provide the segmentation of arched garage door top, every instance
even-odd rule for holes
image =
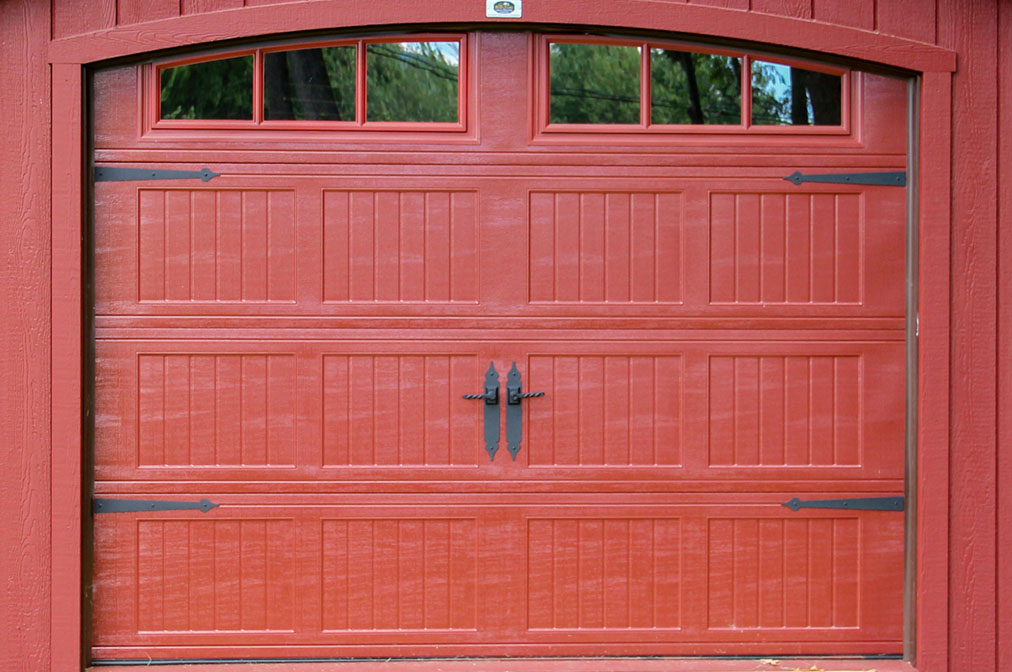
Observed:
[[[823,53],[917,71],[955,71],[955,53],[933,45],[870,31],[807,20],[731,9],[685,5],[664,6],[641,0],[614,0],[607,3],[542,3],[526,5],[522,21],[529,25],[599,26],[669,32],[764,43],[795,49],[816,50]],[[347,2],[321,1],[261,6],[153,20],[126,26],[115,27],[50,42],[50,61],[56,63],[91,63],[149,52],[220,41],[286,33],[360,26],[380,27],[413,24],[488,24],[482,4],[441,0],[425,3],[405,3],[394,0],[375,0],[350,12]],[[78,14],[101,13],[77,10]]]

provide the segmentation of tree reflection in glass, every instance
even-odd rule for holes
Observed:
[[[842,100],[842,76],[822,73],[795,67],[756,60],[752,64],[752,123],[758,125],[796,125],[839,126],[841,122]]]
[[[252,120],[253,98],[253,55],[183,65],[162,70],[160,76],[160,115],[162,119],[248,120]]]
[[[597,124],[638,124],[640,120],[640,73],[641,47],[596,44],[550,43],[550,123]]]
[[[459,114],[459,73],[460,43],[456,41],[418,41],[394,43],[372,43],[367,46],[367,66],[366,105],[368,121],[457,122]]]
[[[269,52],[264,55],[264,120],[306,120],[355,121],[356,46],[335,46],[277,52]]]
[[[736,57],[653,48],[650,50],[651,62],[651,123],[658,124],[741,124],[741,59]]]

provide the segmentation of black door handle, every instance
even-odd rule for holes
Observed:
[[[522,399],[544,396],[544,392],[523,393],[521,375],[514,361],[512,367],[508,373],[507,386],[507,447],[514,461],[521,448],[522,434]]]
[[[485,381],[484,392],[480,394],[469,394],[463,395],[463,399],[484,399],[484,430],[485,448],[490,457],[490,461],[494,460],[498,447],[500,432],[499,394],[499,375],[491,361],[489,368],[485,375]]]

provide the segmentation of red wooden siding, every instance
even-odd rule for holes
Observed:
[[[0,566],[8,578],[0,602],[0,640],[12,669],[25,670],[48,665],[54,656],[49,634],[54,625],[74,624],[80,601],[54,606],[51,599],[62,588],[77,596],[80,584],[65,572],[79,558],[52,558],[51,534],[80,535],[80,516],[55,502],[50,490],[54,475],[79,480],[76,465],[68,464],[64,470],[54,462],[50,449],[55,441],[79,436],[79,426],[63,427],[51,423],[52,386],[50,380],[53,363],[71,369],[81,351],[68,352],[53,344],[52,325],[74,329],[76,312],[68,310],[65,317],[53,315],[47,303],[55,279],[71,279],[52,266],[53,254],[65,262],[72,278],[81,267],[68,261],[80,257],[80,246],[51,240],[49,221],[59,206],[50,196],[51,174],[66,174],[50,162],[52,144],[73,134],[48,127],[51,74],[45,54],[50,22],[50,7],[47,2],[0,3],[0,32],[3,36],[0,77],[11,94],[0,97],[4,136],[16,152],[4,150],[0,168],[0,178],[8,193],[0,202],[1,225],[0,298],[0,404],[4,417],[0,424],[0,452],[3,468],[0,472],[0,533],[6,541],[0,549]],[[78,647],[68,642],[70,652]]]
[[[905,37],[929,43],[935,43],[935,0],[917,0],[911,3],[898,0],[861,0],[842,5],[832,0],[711,0],[703,2],[697,4],[717,6],[768,14],[813,20]],[[180,0],[176,2],[160,2],[156,0],[101,0],[88,12],[71,0],[57,0],[54,4],[54,37],[61,38],[77,35],[100,29],[132,25],[176,16],[197,14],[280,3],[285,0]],[[664,0],[676,5],[688,0]]]

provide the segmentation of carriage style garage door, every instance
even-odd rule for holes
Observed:
[[[92,656],[99,660],[492,655],[899,654],[902,650],[903,512],[859,508],[882,499],[894,508],[903,492],[905,189],[893,183],[785,180],[785,176],[903,171],[906,163],[906,81],[744,52],[649,40],[474,32],[356,37],[252,48],[98,71],[93,80],[95,383]]]

